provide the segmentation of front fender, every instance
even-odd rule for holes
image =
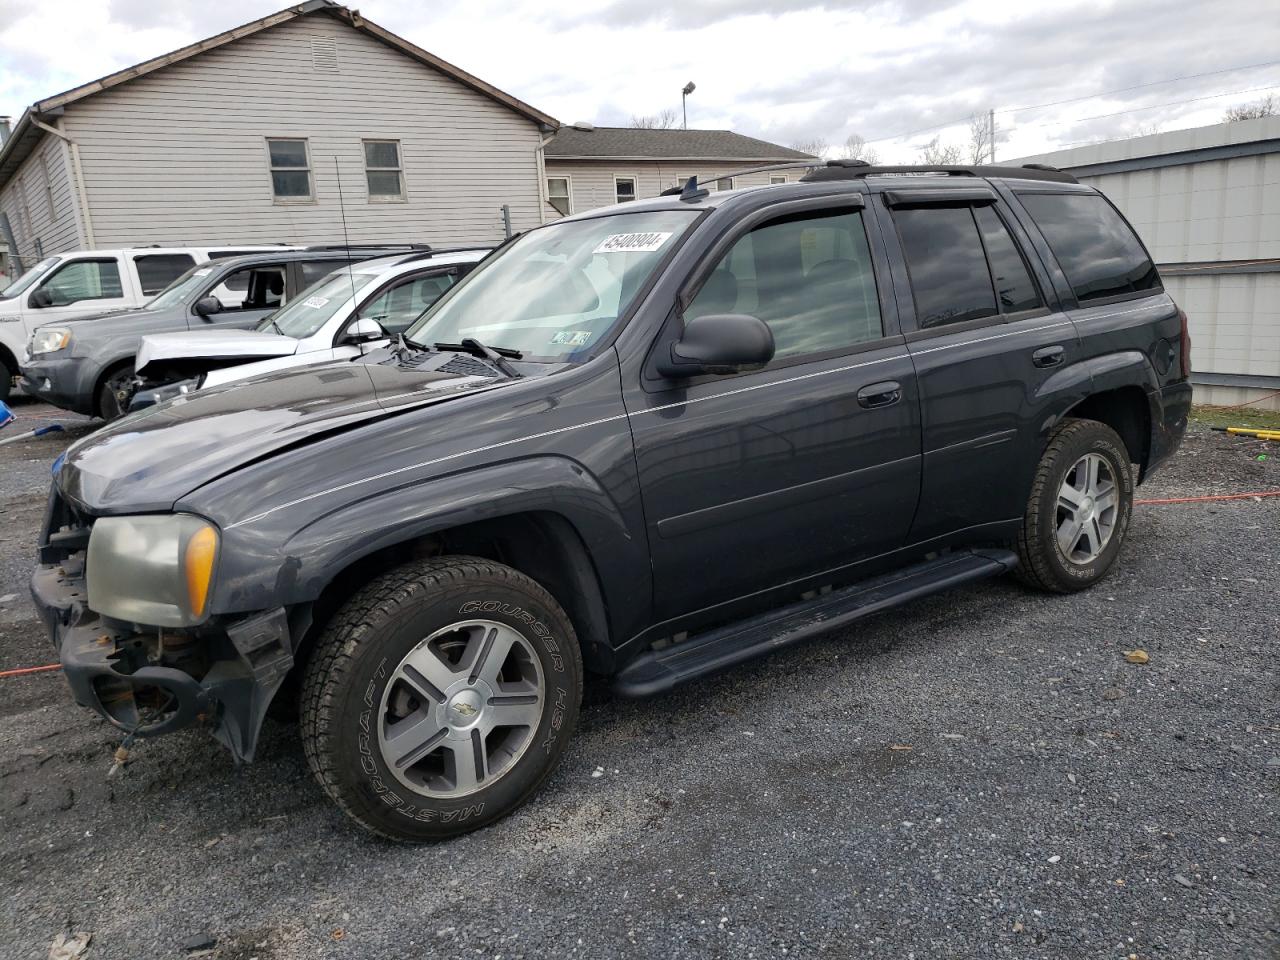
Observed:
[[[519,514],[548,513],[561,517],[574,529],[596,569],[607,610],[633,609],[650,595],[649,568],[643,530],[632,530],[623,511],[599,481],[578,462],[562,456],[542,455],[490,465],[387,490],[306,518],[284,510],[272,515],[270,522],[232,527],[224,532],[221,564],[210,607],[214,614],[236,614],[315,601],[342,571],[379,551],[460,526]]]

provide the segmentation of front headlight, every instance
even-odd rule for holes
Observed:
[[[41,327],[34,332],[30,340],[29,351],[32,356],[56,352],[64,349],[69,345],[71,338],[71,330],[63,327]]]
[[[198,624],[205,619],[219,544],[218,529],[206,520],[190,514],[102,517],[94,523],[89,541],[86,572],[89,608],[99,614],[128,622],[163,627],[182,627]]]

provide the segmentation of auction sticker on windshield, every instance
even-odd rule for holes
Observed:
[[[552,337],[550,343],[558,345],[582,346],[588,343],[593,335],[591,331],[579,330],[563,330],[555,333]]]
[[[304,301],[305,305],[312,308],[321,308],[325,306],[329,303],[329,299],[321,296],[311,296]]]
[[[632,233],[607,236],[594,250],[593,253],[626,253],[653,252],[657,250],[672,236],[672,232],[649,232],[645,233]]]

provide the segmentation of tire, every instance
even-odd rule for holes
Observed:
[[[96,409],[100,417],[107,422],[117,419],[127,411],[128,400],[121,401],[118,391],[127,389],[130,398],[133,392],[131,382],[134,375],[132,363],[119,366],[109,371],[100,382],[96,399]]]
[[[1074,592],[1092,586],[1108,573],[1122,549],[1130,519],[1134,487],[1129,454],[1122,440],[1112,429],[1097,421],[1077,419],[1064,421],[1052,432],[1034,477],[1017,547],[1020,580],[1038,589],[1062,593]]]
[[[0,402],[7,402],[11,394],[13,379],[15,375],[15,371],[11,369],[4,360],[0,360]]]
[[[391,840],[420,842],[441,839],[478,829],[509,813],[528,799],[558,764],[577,721],[583,685],[581,652],[572,625],[556,601],[532,579],[502,564],[471,557],[448,557],[408,563],[374,580],[349,600],[328,624],[304,671],[301,693],[301,734],[309,767],[330,798],[363,828]]]

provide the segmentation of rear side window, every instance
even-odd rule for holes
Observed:
[[[1039,308],[1042,304],[1041,297],[1024,260],[1002,220],[992,206],[974,207],[973,213],[980,231],[994,281],[996,293],[1002,313],[1013,313]]]
[[[134,259],[143,294],[150,296],[160,292],[195,264],[194,258],[188,254],[152,254],[137,256]]]
[[[840,350],[884,336],[871,258],[861,213],[843,211],[788,217],[766,223],[738,239],[708,277],[684,314],[687,319],[708,314],[743,313],[756,316],[770,326],[776,343],[775,358],[783,359]]]
[[[999,313],[978,229],[970,206],[927,206],[894,210],[893,217],[898,229],[909,271],[919,324],[922,329],[989,317]]]
[[[1041,231],[1066,275],[1077,298],[1081,303],[1138,292],[1161,290],[1161,285],[1156,269],[1137,237],[1106,199],[1096,194],[1022,194],[1019,198]]]
[[[302,280],[301,285],[305,288],[338,269],[345,269],[348,265],[348,261],[337,259],[314,261],[301,261],[299,265]]]

